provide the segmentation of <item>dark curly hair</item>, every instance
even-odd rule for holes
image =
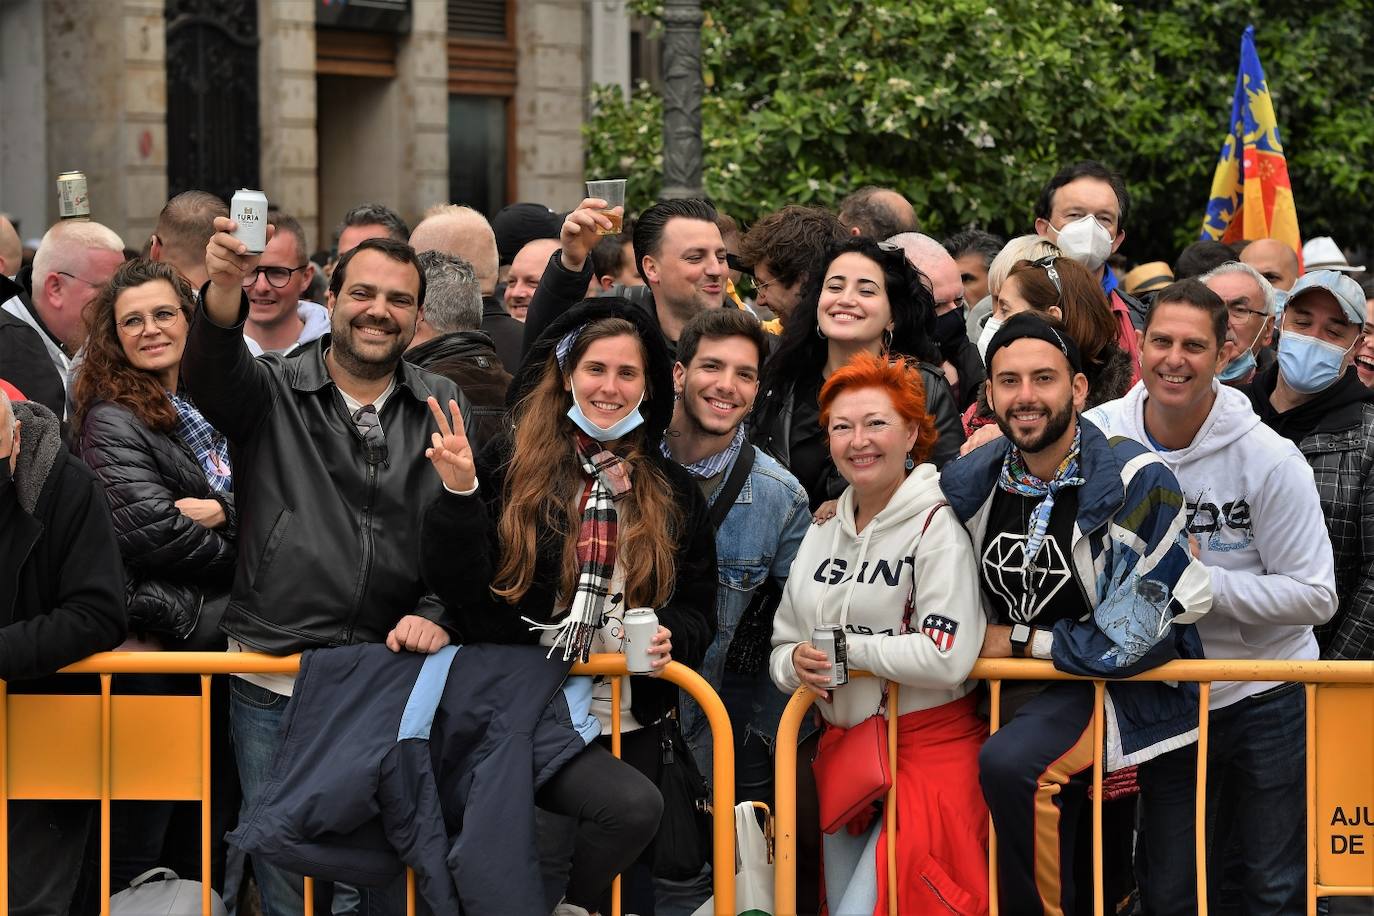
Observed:
[[[871,238],[858,235],[832,246],[805,283],[801,300],[785,326],[780,343],[766,367],[763,389],[792,386],[808,373],[819,373],[827,360],[828,344],[817,332],[819,300],[829,266],[841,255],[857,252],[881,266],[894,325],[888,353],[938,364],[941,360],[934,343],[935,306],[929,283],[921,272],[909,263],[902,250],[884,248]]]
[[[138,258],[124,262],[84,312],[89,335],[84,350],[85,356],[73,386],[74,413],[72,419],[73,427],[78,433],[88,410],[102,400],[125,407],[150,429],[166,433],[175,429],[178,415],[160,382],[153,374],[130,364],[123,348],[115,321],[115,304],[125,291],[159,280],[167,281],[176,293],[181,311],[189,322],[195,306],[195,292],[190,283],[168,264]]]
[[[848,234],[837,217],[821,208],[790,204],[778,211],[768,214],[752,225],[740,241],[739,254],[743,262],[751,269],[766,261],[777,283],[788,286],[800,279],[804,282],[811,272],[825,266],[820,260],[829,248],[844,241]]]

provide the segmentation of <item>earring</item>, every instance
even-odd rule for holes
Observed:
[[[915,469],[915,463],[913,457],[908,454],[905,461],[905,469],[909,472]]]
[[[826,339],[826,336],[818,323],[815,328],[817,336],[822,339]]]
[[[884,351],[890,351],[893,339],[893,333],[891,329],[884,329],[882,336],[882,347]]]

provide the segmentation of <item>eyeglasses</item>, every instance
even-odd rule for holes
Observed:
[[[85,283],[93,288],[100,288],[104,286],[104,283],[98,283],[90,281],[84,278],[65,271],[54,271],[58,274]]]
[[[242,284],[245,289],[254,286],[259,275],[265,276],[269,285],[273,288],[279,289],[285,287],[290,281],[293,274],[298,271],[302,271],[310,265],[302,265],[295,268],[288,268],[275,266],[271,267],[260,266],[244,276]]]
[[[1059,303],[1063,303],[1063,294],[1062,287],[1059,275],[1054,266],[1057,256],[1051,255],[1032,262],[1032,266],[1038,267],[1044,269],[1055,287]]]
[[[937,302],[936,307],[937,311],[947,306],[950,306],[967,311],[968,307],[968,303],[965,296],[961,291],[960,295],[952,300],[947,300],[943,302]]]
[[[365,405],[351,415],[356,430],[363,442],[368,464],[373,465],[386,462],[388,453],[387,445],[378,414],[374,405]]]
[[[1263,319],[1268,317],[1268,313],[1261,311],[1249,308],[1238,303],[1229,303],[1226,307],[1228,313],[1231,318],[1237,321],[1243,321],[1249,316],[1257,316]]]
[[[127,336],[133,337],[143,333],[149,319],[157,329],[166,329],[175,323],[181,314],[181,310],[172,308],[160,308],[153,312],[151,316],[146,316],[142,314],[132,314],[117,323],[118,330]]]

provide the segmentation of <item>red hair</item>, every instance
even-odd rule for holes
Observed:
[[[819,394],[820,422],[822,429],[828,428],[830,410],[835,400],[842,392],[873,388],[885,392],[891,400],[898,415],[905,421],[917,425],[917,437],[909,453],[916,465],[926,461],[937,438],[933,417],[927,412],[925,388],[920,370],[915,363],[900,359],[892,361],[865,351],[856,355],[844,366],[832,374],[822,387]]]

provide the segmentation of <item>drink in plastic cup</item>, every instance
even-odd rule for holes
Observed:
[[[612,224],[611,229],[598,229],[598,235],[604,236],[619,234],[622,230],[622,218],[625,201],[626,179],[621,179],[586,181],[587,195],[591,198],[599,198],[607,201],[607,207],[600,211],[609,218]],[[619,206],[621,213],[611,212]]]

